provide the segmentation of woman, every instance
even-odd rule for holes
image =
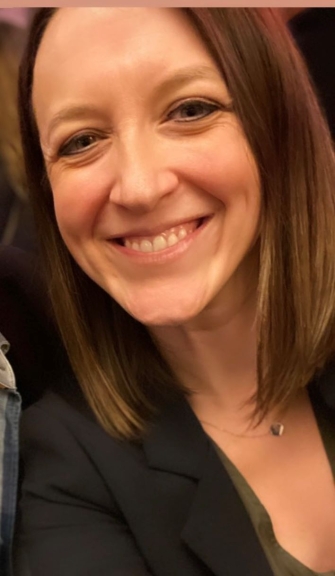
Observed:
[[[334,405],[332,366],[335,322],[334,195],[335,173],[330,139],[304,69],[281,21],[272,10],[237,9],[68,8],[40,10],[36,15],[21,72],[21,124],[32,198],[45,256],[45,266],[56,316],[78,382],[62,379],[51,393],[26,413],[22,429],[24,471],[18,551],[34,576],[118,575],[193,576],[208,575],[335,574]]]

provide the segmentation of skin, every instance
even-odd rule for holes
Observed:
[[[180,379],[194,392],[189,401],[199,419],[219,424],[225,422],[226,428],[240,433],[250,426],[250,406],[245,404],[256,387],[256,334],[255,327],[259,224],[261,200],[258,171],[242,129],[232,109],[232,99],[214,61],[182,12],[173,9],[137,8],[65,8],[58,11],[47,28],[37,55],[33,86],[33,103],[60,231],[69,250],[86,273],[132,315],[149,328]],[[307,394],[301,393],[294,401],[285,417],[287,431],[280,441],[269,436],[242,439],[223,434],[205,425],[206,431],[241,471],[270,514],[278,540],[288,551],[315,570],[324,571],[334,567],[335,497],[330,469]],[[160,254],[138,254],[121,248],[113,239],[127,236],[152,235],[185,221],[191,221],[200,217],[209,217],[205,225],[183,242]],[[271,412],[254,433],[264,433],[278,415]],[[189,99],[205,102],[190,110],[185,103]],[[299,479],[308,477],[310,481],[302,485]]]

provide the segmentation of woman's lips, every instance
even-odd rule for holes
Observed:
[[[190,243],[201,231],[211,219],[211,215],[182,223],[167,229],[160,233],[155,235],[131,236],[122,237],[112,239],[113,246],[125,255],[132,256],[139,258],[143,261],[151,262],[153,257],[155,262],[160,261],[159,256],[164,259],[170,259],[174,255],[181,254],[187,247]]]

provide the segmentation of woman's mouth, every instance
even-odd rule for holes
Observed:
[[[170,228],[158,234],[145,236],[139,236],[125,237],[117,239],[118,244],[130,250],[145,253],[159,252],[176,245],[179,243],[192,233],[203,224],[205,218],[201,218],[199,219],[184,223]]]

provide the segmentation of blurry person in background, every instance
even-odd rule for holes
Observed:
[[[17,91],[18,67],[26,36],[25,29],[29,22],[29,17],[33,10],[15,9],[0,9],[0,220],[0,450],[0,576],[12,576],[12,544],[14,531],[19,472],[18,441],[21,404],[23,408],[39,398],[46,384],[56,374],[59,366],[64,366],[61,360],[62,351],[50,317],[46,292],[41,282],[35,255],[31,253],[34,248],[34,231],[28,202],[22,157],[17,108]]]
[[[64,373],[66,362],[62,347],[53,326],[45,288],[41,280],[35,254],[31,254],[12,246],[0,246],[0,576],[10,576],[12,572],[10,559],[13,537],[18,486],[18,448],[19,418],[22,404],[23,409],[38,399],[42,394],[46,386],[57,376],[59,369]]]
[[[17,85],[19,64],[26,36],[26,32],[23,26],[24,20],[15,19],[16,14],[14,10],[0,10],[0,112],[0,243],[7,245],[11,244],[29,251],[34,250],[34,231],[26,191],[26,185],[23,166],[17,107]]]
[[[18,473],[18,440],[20,409],[21,399],[16,387],[15,377],[11,366],[6,356],[10,346],[4,335],[0,331],[0,572],[1,576],[10,576],[12,572],[11,563],[11,549],[13,537],[15,519]]]
[[[14,529],[18,479],[18,438],[21,407],[21,397],[17,389],[14,371],[9,359],[12,353],[22,379],[28,381],[32,370],[27,371],[27,366],[33,366],[29,352],[32,348],[31,335],[22,329],[27,317],[27,299],[22,297],[28,287],[27,280],[31,278],[31,271],[26,257],[26,253],[19,251],[19,263],[14,249],[3,246],[7,244],[15,244],[30,251],[33,247],[33,229],[26,192],[26,186],[22,158],[17,109],[17,87],[18,67],[25,39],[25,15],[23,11],[7,10],[0,9],[0,199],[0,286],[0,572],[1,576],[8,576],[12,574],[11,551]],[[12,350],[8,338],[14,334],[14,344]],[[18,276],[12,274],[16,266],[21,270]],[[35,322],[30,326],[30,333],[34,330]],[[18,322],[18,317],[23,310],[23,315]]]
[[[53,360],[57,353],[53,345],[59,340],[55,336],[48,308],[48,300],[45,288],[41,282],[39,264],[36,254],[31,251],[34,246],[34,232],[26,190],[26,182],[23,163],[17,105],[17,88],[19,63],[26,39],[26,31],[35,9],[18,9],[0,9],[0,155],[0,329],[10,343],[7,357],[13,368],[18,387],[22,396],[24,408],[38,397],[44,380],[49,379],[56,368],[59,359]]]

